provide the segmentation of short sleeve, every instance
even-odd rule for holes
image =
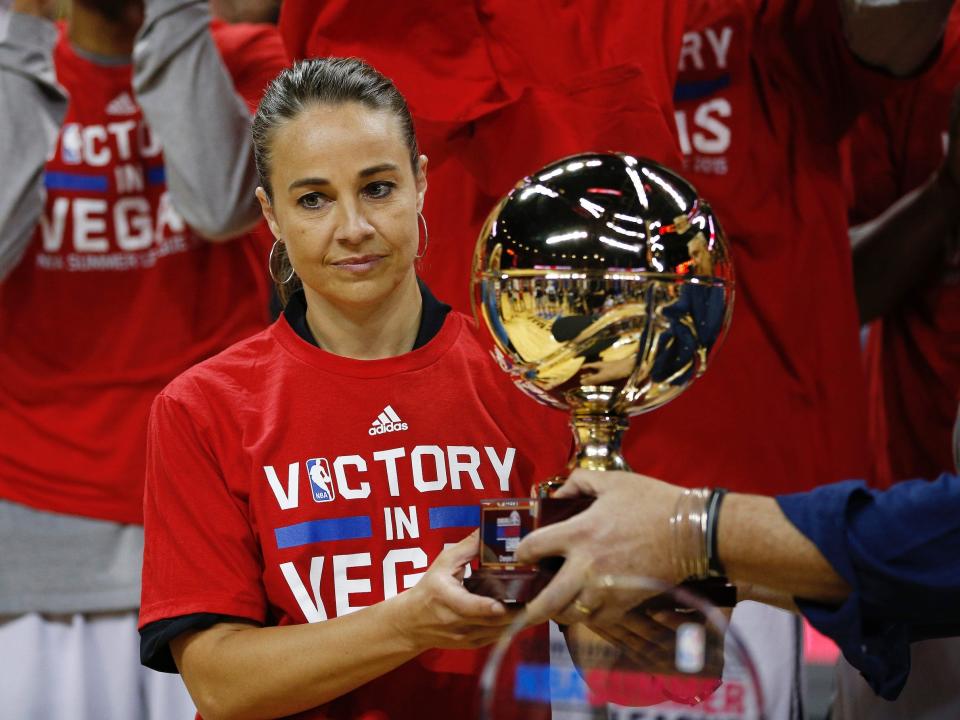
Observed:
[[[221,465],[206,440],[203,424],[207,414],[198,390],[185,402],[162,393],[154,402],[149,420],[144,508],[145,538],[140,626],[160,620],[196,613],[214,613],[246,618],[262,624],[265,620],[266,602],[262,581],[262,557],[257,540],[248,520],[245,501],[229,490],[220,470]]]

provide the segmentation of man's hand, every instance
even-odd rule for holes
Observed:
[[[551,617],[565,623],[584,622],[613,623],[659,588],[638,586],[635,581],[650,578],[672,585],[678,581],[670,553],[671,542],[669,521],[682,489],[645,476],[624,472],[600,472],[576,470],[554,496],[558,498],[592,495],[598,499],[586,510],[567,520],[538,529],[525,538],[518,547],[517,560],[522,563],[534,563],[543,557],[564,556],[565,563],[544,590],[525,607],[529,623],[539,623]]]

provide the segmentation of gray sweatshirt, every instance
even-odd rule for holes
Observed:
[[[146,0],[146,18],[135,43],[133,87],[146,120],[164,148],[168,190],[175,208],[200,235],[219,239],[238,234],[254,224],[260,212],[254,195],[256,180],[250,137],[251,116],[235,89],[210,34],[208,2],[194,0]],[[143,527],[46,512],[0,499],[0,616],[29,612],[60,613],[130,610],[139,606],[140,570],[143,541]],[[45,203],[43,173],[46,156],[54,150],[69,98],[56,81],[52,55],[58,32],[52,22],[0,9],[0,225],[0,283],[16,266],[33,235]],[[104,65],[116,59],[101,58]]]

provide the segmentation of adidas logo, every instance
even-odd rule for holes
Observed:
[[[408,424],[401,421],[401,419],[390,405],[387,405],[374,421],[368,431],[368,434],[372,436],[384,434],[390,432],[404,431],[408,429]]]
[[[131,115],[137,112],[137,106],[127,92],[122,92],[107,104],[105,111],[108,115]]]

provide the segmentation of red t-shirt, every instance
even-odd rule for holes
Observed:
[[[714,208],[727,235],[736,272],[736,297],[730,331],[707,373],[671,404],[634,419],[625,443],[627,459],[634,469],[690,485],[708,485],[769,494],[797,491],[835,480],[864,477],[867,469],[865,402],[842,178],[837,143],[861,109],[895,83],[883,75],[866,69],[850,53],[843,38],[836,2],[820,0],[690,0],[675,96],[677,127],[684,156],[684,174]]]
[[[626,151],[677,166],[680,161],[672,131],[671,96],[686,3],[670,0],[612,3],[602,0],[557,3],[550,0],[420,0],[414,12],[406,3],[359,3],[348,0],[284,0],[279,25],[291,57],[359,56],[392,79],[407,99],[414,118],[421,150],[429,157],[428,190],[424,211],[431,242],[418,272],[439,297],[461,311],[470,312],[469,275],[475,243],[484,219],[499,199],[522,177],[563,156],[588,151]]]
[[[869,406],[869,427],[875,479],[880,486],[915,477],[933,478],[953,469],[952,433],[960,390],[960,246],[955,241],[952,251],[945,248],[940,268],[906,297],[896,310],[872,325],[865,351]],[[853,201],[849,212],[852,224],[873,219],[902,196],[926,182],[943,162],[951,104],[960,75],[960,7],[951,13],[941,59],[919,81],[859,119],[848,138]]]
[[[162,150],[144,121],[131,87],[131,66],[102,66],[76,55],[63,32],[53,54],[57,76],[71,97],[54,154],[45,166],[47,201],[38,229],[21,262],[0,289],[0,497],[46,510],[123,522],[141,522],[146,420],[152,399],[179,371],[266,326],[269,289],[264,242],[256,234],[221,243],[206,242],[193,233],[173,208],[166,190]],[[232,26],[216,23],[212,30],[240,94],[254,107],[267,81],[287,63],[277,31],[261,26]]]
[[[459,541],[479,525],[479,499],[529,496],[530,485],[563,468],[569,444],[568,418],[523,396],[474,340],[465,317],[453,311],[430,343],[403,356],[373,361],[352,360],[327,353],[298,337],[284,318],[266,330],[180,375],[155,401],[150,424],[145,508],[146,532],[140,625],[193,613],[212,613],[249,618],[261,624],[285,625],[328,620],[380,602],[412,586],[445,545]],[[471,717],[483,653],[431,651],[302,718]]]

